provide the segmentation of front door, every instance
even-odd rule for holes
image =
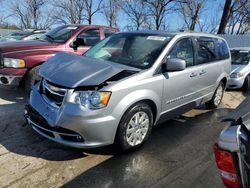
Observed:
[[[82,31],[77,37],[78,38],[84,39],[84,43],[80,45],[77,49],[78,50],[74,50],[74,49],[69,47],[68,52],[73,53],[79,55],[80,55],[84,54],[87,50],[93,46],[101,40],[100,29],[96,28],[94,29],[90,29]]]
[[[166,58],[175,58],[182,59],[186,61],[186,69],[182,71],[168,72],[164,73],[164,84],[163,95],[162,114],[168,114],[167,112],[175,113],[175,111],[179,109],[184,111],[188,108],[192,108],[195,106],[195,102],[191,103],[200,97],[201,97],[200,93],[198,92],[201,88],[199,77],[199,71],[200,71],[199,67],[194,66],[194,50],[192,38],[183,38],[178,41],[173,47],[170,51]],[[176,113],[171,115],[176,116]]]

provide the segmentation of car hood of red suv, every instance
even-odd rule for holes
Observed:
[[[54,48],[58,46],[60,44],[56,43],[52,43],[45,41],[40,41],[36,40],[38,41],[20,41],[4,42],[0,43],[0,48],[2,52],[2,53],[7,54],[11,53],[15,53],[23,51],[29,51],[41,49],[45,49]]]

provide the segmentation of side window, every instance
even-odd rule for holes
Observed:
[[[217,44],[218,53],[219,59],[220,60],[228,59],[229,57],[229,50],[227,46],[225,41],[221,39],[218,39]]]
[[[108,37],[117,32],[117,31],[113,29],[109,29],[105,28],[104,31],[105,37]]]
[[[77,38],[84,39],[82,40],[83,42],[84,43],[79,46],[93,46],[100,41],[100,30],[98,29],[88,29],[90,30],[83,31],[83,32],[79,34]]]
[[[182,59],[186,61],[186,66],[188,67],[193,66],[194,62],[194,53],[192,39],[188,38],[184,38],[186,39],[181,39],[181,40],[177,42],[171,50],[168,56],[168,58],[175,58]]]
[[[215,41],[213,39],[207,38],[200,38],[198,39],[197,40],[197,64],[202,64],[211,62],[216,60],[217,59],[216,50]]]

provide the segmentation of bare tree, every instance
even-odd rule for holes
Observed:
[[[225,34],[227,27],[228,29],[228,24],[230,24],[230,20],[233,19],[238,19],[237,16],[238,12],[239,13],[243,15],[244,15],[246,10],[249,5],[249,0],[225,0],[225,3],[222,16],[221,19],[218,31],[218,34]],[[233,23],[231,20],[231,24],[235,25],[237,23]],[[247,12],[248,15],[245,16],[248,17],[249,13],[250,12]],[[241,23],[243,23],[243,18]]]
[[[106,0],[105,2],[106,6],[105,4],[103,8],[103,13],[110,27],[114,27],[113,26],[117,27],[118,25],[118,17],[120,9],[119,2],[119,0]]]
[[[218,34],[225,34],[225,30],[230,17],[231,17],[232,12],[231,10],[231,6],[232,0],[225,0],[225,3],[221,19],[218,31]]]
[[[205,6],[205,0],[194,0],[190,1],[186,1],[185,3],[181,2],[178,2],[177,5],[178,6],[177,8],[183,19],[188,30],[194,31],[198,23],[200,29],[204,29],[205,25],[203,21],[203,23],[199,23],[200,21],[200,17]]]
[[[158,30],[160,29],[164,21],[164,19],[167,13],[170,13],[173,9],[175,5],[174,2],[176,2],[176,0],[145,0],[145,2],[146,2],[149,14],[152,18],[154,21],[155,25],[155,29]]]
[[[39,19],[41,15],[41,9],[44,5],[47,2],[44,0],[26,0],[27,6],[27,8],[32,19],[33,23],[33,27],[34,29],[38,29],[38,25]]]
[[[103,7],[103,0],[98,0],[98,4],[97,2],[96,6],[94,6],[94,0],[84,0],[84,8],[85,12],[84,17],[85,19],[88,23],[90,25],[92,24],[92,20],[94,15],[102,11]]]
[[[44,15],[45,15],[47,16],[43,16],[43,20],[42,18],[39,23],[39,28],[41,29],[45,29],[43,30],[49,29],[54,23],[55,25],[55,20],[53,18],[53,7],[50,7],[45,10],[44,11]]]
[[[11,16],[9,12],[5,12],[7,11],[4,9],[2,9],[2,5],[7,3],[6,2],[5,0],[0,0],[0,24],[3,25],[1,24],[6,24],[6,20]]]
[[[121,7],[123,11],[126,15],[130,24],[129,25],[133,28],[137,30],[139,30],[142,26],[144,23],[144,26],[147,20],[146,9],[146,5],[144,1],[142,0],[125,0],[121,3]]]
[[[78,24],[82,23],[83,19],[84,8],[85,4],[85,0],[54,0],[53,3],[54,11],[54,15],[53,13],[52,18],[56,21],[54,22],[67,24],[69,23],[72,24]]]
[[[215,11],[217,12],[213,15],[211,15],[208,19],[207,16],[204,20],[200,20],[198,24],[199,26],[199,30],[203,32],[213,33],[215,34],[217,32],[220,19],[219,21],[219,11]]]
[[[22,28],[28,29],[32,28],[34,29],[38,29],[39,25],[39,22],[41,18],[42,13],[41,11],[46,2],[46,0],[23,0],[25,1],[16,0],[12,7],[11,8],[14,16],[20,21],[21,27]]]
[[[238,5],[233,11],[233,13],[226,28],[227,32],[230,34],[244,34],[245,30],[246,31],[249,19],[250,19],[250,2],[241,0]]]
[[[13,15],[19,20],[21,28],[25,28],[26,29],[31,28],[31,19],[27,10],[23,7],[22,6],[19,0],[17,0],[13,6],[12,8],[11,6],[13,13]]]

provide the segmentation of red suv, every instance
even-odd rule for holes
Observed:
[[[26,89],[30,90],[31,87],[35,81],[39,78],[38,74],[39,66],[49,58],[53,56],[57,53],[61,51],[66,51],[66,52],[80,55],[87,51],[91,47],[104,38],[114,33],[120,31],[116,28],[112,28],[104,26],[84,25],[65,25],[56,28],[45,34],[38,40],[32,41],[24,41],[10,42],[0,43],[0,84],[7,85],[18,85],[21,83],[25,84]]]

